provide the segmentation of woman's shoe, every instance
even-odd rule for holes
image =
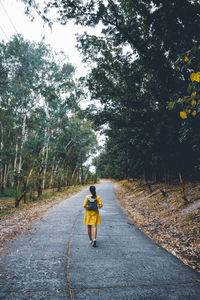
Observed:
[[[93,240],[92,245],[92,247],[96,247],[96,240]]]

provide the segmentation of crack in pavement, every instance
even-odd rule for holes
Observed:
[[[147,285],[149,284],[144,284],[125,286],[113,286],[95,287],[90,287],[78,288],[74,288],[70,286],[71,291],[74,290],[95,290],[114,289],[118,289],[145,288],[159,287],[170,286],[177,286],[188,285],[199,284],[199,283],[198,279],[197,281],[186,282],[172,283],[155,284]],[[18,291],[4,291],[5,294],[20,294],[24,293],[41,292],[53,292],[57,293],[61,292],[65,292],[68,290],[64,289],[51,290],[49,289],[40,290],[32,289],[28,289],[30,290]]]

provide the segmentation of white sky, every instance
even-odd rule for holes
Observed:
[[[75,33],[83,33],[86,29],[79,26],[74,26],[71,21],[65,26],[58,24],[53,25],[52,31],[48,26],[48,25],[44,23],[40,17],[36,15],[35,21],[31,22],[24,12],[24,4],[19,0],[0,0],[0,41],[4,40],[6,43],[15,33],[21,34],[24,38],[29,40],[39,42],[45,35],[45,43],[50,44],[54,50],[59,51],[64,51],[68,57],[71,64],[76,67],[77,72],[77,76],[81,76],[86,74],[87,70],[81,61],[81,55],[75,47],[76,41]],[[89,33],[94,34],[100,34],[100,28],[98,29],[89,29]]]

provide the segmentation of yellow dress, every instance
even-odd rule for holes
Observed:
[[[99,211],[98,210],[96,211],[91,211],[87,210],[86,205],[88,200],[92,195],[88,195],[88,197],[87,195],[83,204],[83,207],[86,208],[85,210],[84,223],[84,224],[89,225],[94,225],[101,224],[101,220],[99,215]],[[102,204],[100,196],[97,195],[96,198],[98,205],[101,208],[103,206],[103,202]]]

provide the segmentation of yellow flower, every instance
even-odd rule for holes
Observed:
[[[191,81],[193,82],[195,79],[196,74],[194,73],[193,72],[190,76]]]
[[[187,115],[185,111],[181,111],[180,113],[180,117],[183,119],[187,118]]]
[[[192,113],[192,116],[196,116],[197,113],[195,109]]]
[[[186,56],[184,61],[187,63],[189,60],[188,56],[187,58]]]
[[[196,91],[192,93],[191,96],[194,97],[196,96]]]
[[[190,76],[190,78],[192,82],[195,81],[200,82],[200,72],[196,72],[198,73],[192,73]]]
[[[196,74],[194,73],[193,72],[190,76],[191,81],[193,82],[195,80]]]
[[[196,81],[199,82],[200,82],[200,72],[197,72],[196,75]]]

